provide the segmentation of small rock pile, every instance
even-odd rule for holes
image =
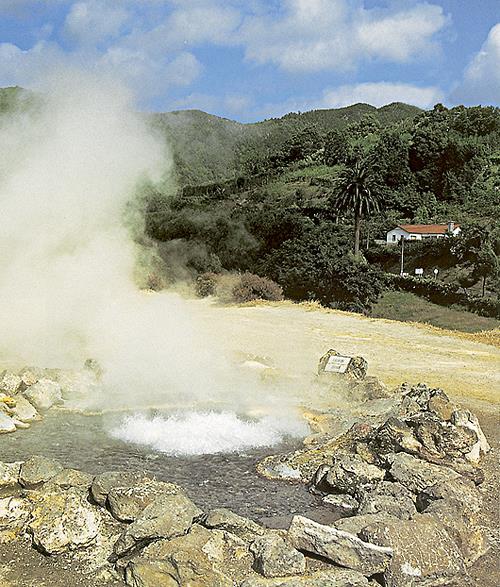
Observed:
[[[95,361],[87,360],[83,370],[77,371],[58,369],[43,369],[35,367],[26,367],[17,372],[5,370],[0,374],[0,434],[14,432],[19,429],[29,428],[32,422],[42,419],[42,414],[54,406],[60,406],[64,404],[70,399],[77,399],[89,396],[92,388],[96,386],[100,371]]]
[[[0,543],[28,536],[36,548],[48,555],[65,555],[84,563],[86,570],[103,583],[120,577],[130,587],[232,587],[357,587],[381,584],[387,587],[409,587],[463,584],[469,566],[487,550],[478,519],[482,497],[477,487],[483,478],[478,463],[488,444],[474,415],[453,405],[442,391],[421,385],[399,389],[399,399],[378,423],[360,421],[330,443],[300,452],[302,479],[338,514],[334,523],[328,526],[299,515],[293,517],[288,530],[270,530],[225,508],[204,512],[177,485],[157,480],[140,472],[107,472],[94,477],[39,456],[22,463],[0,463]],[[288,455],[289,462],[297,466],[298,455]]]

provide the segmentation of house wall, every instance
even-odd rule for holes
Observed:
[[[387,233],[386,238],[386,242],[390,244],[399,242],[401,239],[403,235],[405,239],[409,238],[410,234],[400,228],[395,228]]]
[[[423,234],[409,233],[404,230],[400,228],[396,228],[386,233],[386,240],[387,244],[395,244],[399,242],[403,236],[407,240],[421,240],[431,238],[443,238],[447,235],[441,234]],[[457,236],[461,231],[460,227],[456,227],[452,232],[453,236]]]

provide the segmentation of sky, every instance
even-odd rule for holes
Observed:
[[[500,0],[63,0],[0,0],[0,86],[19,85],[37,90],[44,78],[68,68],[84,69],[126,83],[134,92],[141,111],[165,111],[194,108],[244,122],[280,116],[288,112],[340,107],[363,101],[378,107],[398,100],[428,109],[438,102],[448,105],[500,105]]]

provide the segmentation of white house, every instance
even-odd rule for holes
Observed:
[[[406,240],[420,240],[432,238],[443,238],[447,236],[457,236],[461,231],[460,226],[452,221],[447,224],[437,224],[427,225],[423,224],[417,225],[400,225],[386,233],[386,241],[388,244],[397,243],[403,238]]]

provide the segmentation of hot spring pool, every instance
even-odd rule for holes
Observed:
[[[303,514],[322,522],[334,521],[334,513],[322,505],[319,498],[309,493],[303,484],[272,481],[260,477],[255,470],[256,463],[267,455],[293,450],[301,446],[300,440],[288,438],[273,446],[241,449],[236,452],[225,453],[173,456],[154,448],[159,432],[174,435],[179,431],[174,427],[165,427],[165,418],[160,417],[157,423],[161,430],[151,430],[152,442],[140,444],[123,440],[126,434],[115,433],[121,429],[129,432],[132,438],[139,433],[140,421],[135,420],[135,429],[123,428],[125,420],[123,415],[88,416],[70,412],[51,411],[47,414],[43,421],[32,424],[31,428],[0,436],[0,459],[4,461],[27,460],[31,455],[38,454],[59,460],[64,466],[76,468],[95,474],[110,470],[144,470],[162,480],[178,483],[202,509],[207,510],[218,507],[226,507],[271,527],[287,527],[292,515]],[[212,424],[220,423],[215,419]]]

